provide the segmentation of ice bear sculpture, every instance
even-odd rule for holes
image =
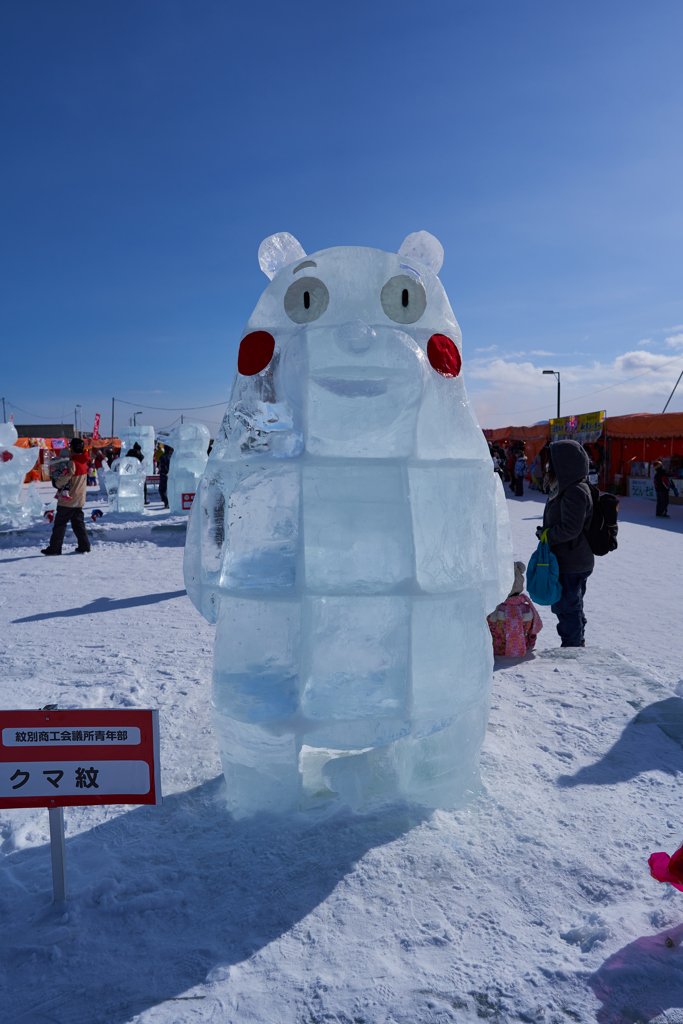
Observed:
[[[167,494],[170,512],[181,514],[190,510],[190,504],[183,508],[183,494],[195,494],[207,463],[207,452],[210,441],[209,429],[200,423],[185,423],[171,430],[165,442],[173,448],[168,477]]]
[[[144,494],[145,476],[144,465],[137,458],[124,456],[114,460],[110,469],[104,471],[104,478],[107,492],[109,512],[122,513],[142,513],[144,509]]]
[[[185,586],[196,607],[216,626],[212,713],[232,811],[238,816],[261,810],[329,809],[341,801],[360,811],[399,797],[431,808],[456,806],[477,786],[477,761],[489,713],[493,656],[486,616],[509,593],[513,575],[512,546],[504,494],[466,394],[461,368],[461,333],[437,274],[443,260],[443,247],[424,230],[408,236],[396,255],[372,248],[334,247],[308,255],[288,232],[269,237],[259,247],[260,266],[271,280],[243,332],[230,401],[190,515],[185,557]]]
[[[126,457],[129,450],[131,450],[136,442],[140,444],[144,459],[143,467],[146,475],[152,475],[154,471],[154,457],[155,435],[154,427],[147,425],[140,425],[123,428],[119,431],[121,443],[121,456]]]
[[[42,502],[40,512],[36,512],[35,507],[21,503],[22,486],[26,475],[36,464],[40,451],[39,447],[25,448],[14,447],[18,434],[15,425],[11,422],[0,424],[0,525],[11,526],[17,528],[31,525],[34,520],[42,516]]]

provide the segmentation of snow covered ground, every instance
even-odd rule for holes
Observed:
[[[66,809],[69,900],[53,907],[46,810],[0,811],[0,1018],[4,1024],[195,1024],[272,1024],[472,1022],[683,1022],[683,894],[650,878],[646,859],[653,850],[673,850],[683,842],[683,708],[682,580],[683,508],[671,508],[672,520],[655,520],[653,503],[623,500],[618,551],[600,560],[587,590],[588,648],[561,652],[548,609],[535,658],[497,662],[491,720],[482,758],[482,793],[461,811],[428,813],[401,806],[365,818],[341,814],[325,822],[287,821],[265,815],[235,823],[223,809],[221,769],[209,723],[209,687],[213,632],[185,597],[182,583],[183,524],[154,504],[142,518],[116,523],[108,516],[92,529],[93,551],[88,557],[43,558],[49,527],[1,537],[0,707],[159,707],[161,715],[163,806]],[[540,495],[509,499],[517,556],[528,560],[542,508]]]

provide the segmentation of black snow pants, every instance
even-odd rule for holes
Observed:
[[[669,490],[656,490],[656,497],[657,502],[656,509],[656,516],[662,516],[666,515],[669,502]]]
[[[90,542],[87,535],[84,520],[83,508],[79,507],[73,508],[58,505],[49,545],[49,550],[56,553],[61,553],[67,525],[70,522],[78,543],[78,551],[90,551]]]

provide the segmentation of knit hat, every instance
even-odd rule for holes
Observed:
[[[523,592],[525,583],[525,572],[526,568],[524,563],[520,561],[516,561],[514,564],[514,583],[509,595],[507,596],[517,596]]]

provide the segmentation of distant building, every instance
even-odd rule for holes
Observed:
[[[78,435],[73,424],[58,424],[21,425],[14,423],[19,438],[41,437],[42,438],[62,438],[71,439]]]

